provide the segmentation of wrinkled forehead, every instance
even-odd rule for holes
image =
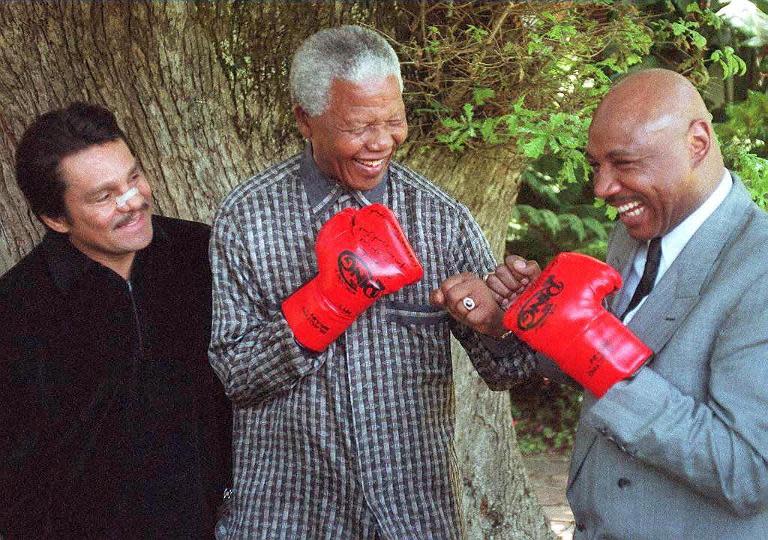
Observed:
[[[623,108],[599,108],[594,117],[589,129],[589,135],[587,147],[587,152],[609,151],[613,149],[627,149],[659,143],[671,137],[679,123],[679,117],[671,111],[650,108],[643,108],[639,103],[633,107]]]

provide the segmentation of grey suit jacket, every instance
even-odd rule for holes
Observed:
[[[628,325],[655,353],[655,357],[630,380],[618,383],[599,400],[586,394],[573,452],[567,494],[578,526],[574,538],[675,539],[768,539],[768,308],[768,216],[752,203],[742,183],[734,176],[734,186],[725,200],[698,230],[661,279]],[[619,223],[609,244],[608,262],[626,276],[638,245]],[[625,306],[613,305],[611,309],[619,314]]]

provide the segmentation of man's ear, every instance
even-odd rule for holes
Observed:
[[[309,114],[298,104],[294,106],[293,110],[297,123],[300,132],[304,139],[309,140],[311,139],[312,132],[311,128],[309,124]]]
[[[47,227],[58,233],[67,234],[70,229],[70,225],[67,220],[65,216],[54,218],[50,217],[46,215],[41,215],[40,218],[44,223]]]
[[[688,131],[688,142],[689,154],[692,168],[697,167],[708,154],[712,145],[714,135],[710,123],[703,119],[696,119],[691,122]]]

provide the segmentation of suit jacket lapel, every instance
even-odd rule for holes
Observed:
[[[637,250],[641,248],[643,243],[636,240],[629,236],[623,228],[620,223],[615,226],[622,229],[612,236],[608,251],[607,263],[621,273],[622,283],[626,283],[631,272],[632,264]],[[629,303],[630,299],[629,295],[624,295],[622,290],[619,290],[609,299],[608,304],[609,309],[615,314],[621,314]]]
[[[662,277],[628,325],[630,329],[658,355],[697,301],[720,253],[741,227],[751,200],[745,188],[736,175],[732,173],[734,184],[726,199],[702,225]],[[631,238],[622,224],[618,223],[610,242],[607,259],[610,265],[622,272],[622,278],[626,281],[636,251],[642,243]],[[580,421],[572,456],[569,474],[568,489],[574,481],[598,435],[597,431]],[[612,313],[621,313],[630,299],[622,299],[622,294],[616,294],[609,303]],[[596,399],[587,393],[584,399],[582,414],[591,407]]]
[[[628,326],[639,338],[658,354],[680,325],[689,311],[697,302],[702,290],[706,284],[720,253],[732,240],[733,235],[741,228],[746,215],[746,210],[750,203],[750,198],[743,185],[734,174],[734,185],[725,200],[703,224],[690,240],[652,291],[630,322]]]

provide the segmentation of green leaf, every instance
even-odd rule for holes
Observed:
[[[496,128],[497,120],[490,118],[486,118],[488,119],[484,119],[480,125],[480,133],[483,141],[489,144],[498,144],[499,138],[496,133]]]
[[[561,225],[557,215],[550,210],[546,209],[539,209],[539,216],[543,224],[550,232],[554,237],[558,234],[561,229]]]
[[[583,242],[585,240],[586,236],[585,226],[580,218],[574,214],[568,213],[559,215],[560,220],[563,224],[571,229],[577,236],[579,242]]]
[[[699,49],[704,50],[707,43],[707,39],[703,35],[698,32],[691,30],[690,34],[692,39],[693,44]]]
[[[473,118],[474,113],[473,106],[471,103],[465,103],[463,107],[462,108],[464,115],[468,122],[471,122]]]
[[[543,153],[546,146],[547,140],[546,136],[542,136],[540,135],[523,144],[521,148],[525,156],[532,159],[536,159],[540,157]]]
[[[684,23],[678,22],[673,22],[671,25],[672,32],[674,36],[680,36],[684,34],[688,31],[688,27]]]
[[[607,231],[605,225],[596,219],[591,217],[586,217],[581,220],[585,228],[590,231],[596,236],[601,239],[607,239]]]
[[[606,204],[604,200],[595,197],[594,205],[599,208],[604,206],[606,215],[610,220],[615,220],[618,214],[618,212],[616,208],[612,206]]]
[[[493,89],[489,88],[482,87],[473,89],[473,103],[476,105],[481,106],[485,104],[487,100],[495,97],[496,93]]]
[[[572,183],[576,182],[575,169],[575,165],[574,160],[569,157],[563,162],[559,172],[558,171],[558,176],[563,179],[567,183]]]
[[[562,132],[558,134],[557,133],[556,137],[561,145],[565,147],[572,148],[578,148],[583,146],[584,141],[580,138],[576,137],[574,134],[566,132]]]
[[[632,53],[633,54],[630,54],[625,57],[625,61],[628,66],[631,66],[639,63],[642,62],[642,58],[640,55]]]
[[[547,32],[546,36],[554,40],[560,40],[567,39],[577,34],[577,30],[573,25],[563,24],[556,24],[551,30]]]
[[[697,3],[695,2],[690,2],[686,7],[685,12],[688,13],[702,13],[701,9]]]
[[[444,118],[442,119],[441,120],[441,124],[445,127],[451,129],[455,129],[460,128],[463,124],[453,118]]]

